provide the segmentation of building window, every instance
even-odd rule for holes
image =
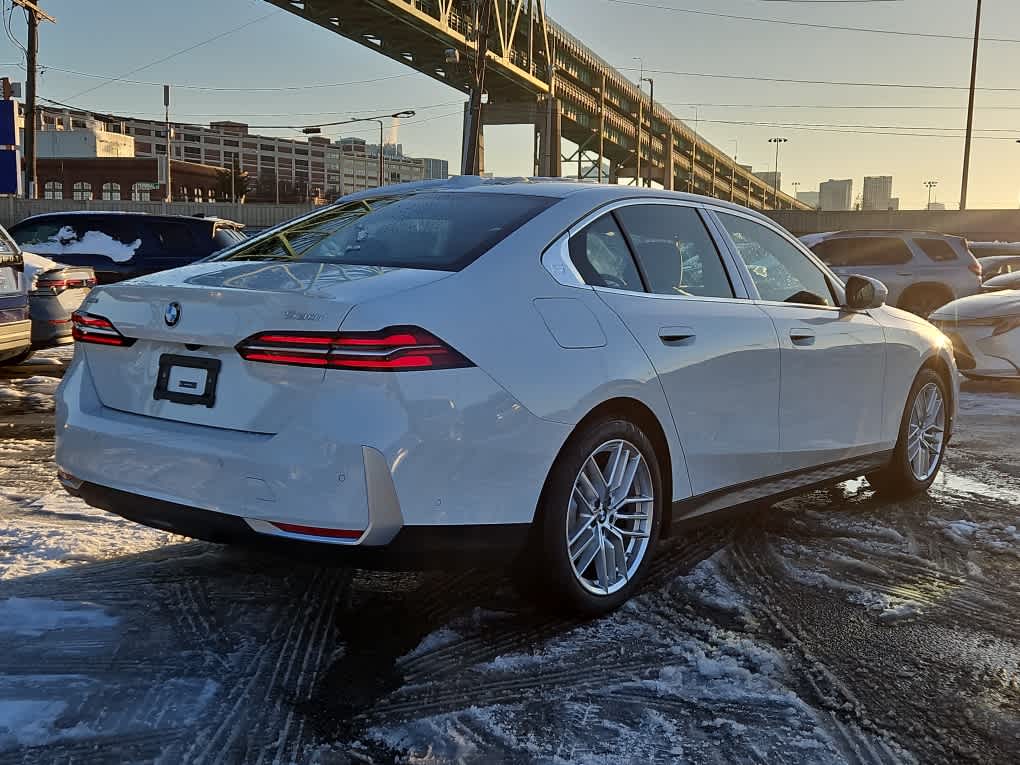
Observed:
[[[167,148],[165,144],[155,144],[154,146],[156,154],[167,154]]]
[[[131,186],[132,201],[151,201],[151,193],[159,188],[158,184],[151,182],[136,182]]]
[[[308,166],[308,162],[307,160],[303,160],[297,159],[299,160],[295,160],[295,166],[301,168],[307,168]]]
[[[206,150],[205,157],[207,161],[213,161],[220,162],[220,152],[216,150]]]
[[[298,148],[296,148],[294,152],[295,154],[304,156],[308,156],[308,149]]]
[[[81,201],[89,200],[93,199],[91,183],[79,181],[74,183],[73,188],[73,199]]]
[[[135,142],[136,154],[151,154],[153,150],[152,144],[145,142]]]
[[[271,144],[260,144],[260,151],[274,152],[276,147]]]
[[[72,119],[72,129],[81,129],[86,127],[86,124],[84,120],[76,119]]]
[[[103,184],[102,189],[102,200],[113,201],[121,199],[121,193],[120,184],[115,182],[108,182]]]
[[[196,143],[201,141],[201,136],[194,134],[184,134],[183,137],[184,141],[189,142],[196,142]]]
[[[245,143],[244,141],[244,148],[246,149],[250,149],[255,150],[258,148],[258,144],[254,142],[250,142],[246,141]]]
[[[263,166],[268,166],[273,167],[275,159],[272,155],[260,155],[260,161]]]
[[[325,156],[324,152],[320,150],[312,150],[311,152],[311,156],[313,157],[322,158]]]
[[[60,181],[47,181],[44,185],[44,199],[63,199],[63,183]]]
[[[235,140],[229,140],[223,139],[223,146],[235,147],[239,147],[239,142]]]
[[[152,136],[152,130],[148,128],[143,128],[135,127],[132,131],[134,135],[139,136]]]
[[[217,137],[206,136],[204,139],[205,143],[209,145],[220,145],[221,142],[219,138]]]
[[[277,147],[277,152],[288,154],[292,153],[292,147],[285,145],[281,145]]]
[[[184,146],[184,155],[191,157],[199,157],[201,154],[201,149],[198,147],[188,146]]]

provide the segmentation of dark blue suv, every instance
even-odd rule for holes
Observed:
[[[27,218],[9,229],[11,236],[23,249],[67,265],[92,267],[100,285],[190,264],[245,239],[242,224],[220,218],[199,216],[168,216],[126,212],[64,212],[37,215]]]

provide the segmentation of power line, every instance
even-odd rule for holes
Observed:
[[[217,34],[192,45],[133,69],[115,77],[110,77],[106,81],[68,97],[74,99],[103,87],[113,82],[122,81],[123,78],[165,62],[183,54],[233,34],[282,12],[281,10],[276,10]]]
[[[966,111],[966,105],[905,105],[883,104],[762,104],[713,103],[698,102],[658,102],[664,106],[681,107],[740,108],[757,109],[806,109],[869,110],[878,109],[885,110],[939,110]],[[1003,106],[982,106],[982,110],[986,111],[1005,110],[1020,110],[1020,105],[1005,105]]]
[[[878,88],[968,91],[969,87],[941,84],[887,83],[847,81],[816,80],[742,75],[735,75],[699,72],[690,72],[646,69],[644,73],[653,73],[665,75],[702,78],[796,84],[819,85],[846,87],[871,87]],[[1020,92],[1020,87],[982,87],[976,89],[985,92]],[[616,67],[620,71],[634,71],[635,67]]]
[[[895,30],[816,23],[801,21],[747,16],[700,9],[684,8],[634,0],[603,0],[608,3],[659,10],[668,12],[767,24],[839,31],[932,39],[958,40],[972,42],[972,36],[925,32],[914,32]],[[1012,43],[1020,43],[1020,39],[985,37],[982,42]]]
[[[414,76],[418,72],[385,76],[353,81],[329,83],[320,83],[300,85],[250,87],[234,87],[142,81],[117,78],[118,83],[151,87],[161,87],[166,84],[179,89],[215,92],[280,92],[324,89],[374,83]],[[92,79],[111,80],[110,76],[83,72],[56,66],[41,64],[39,68]],[[12,64],[13,67],[21,64]]]
[[[701,119],[700,123],[777,128],[815,132],[874,135],[937,138],[962,140],[963,136],[949,133],[933,133],[913,132],[909,129],[901,131],[893,126],[888,126],[888,131],[880,129],[884,126],[860,126],[873,129],[864,129],[821,126],[799,123],[783,123],[752,121],[720,120],[709,120]],[[1004,141],[1015,142],[1020,134],[1020,128],[1009,136],[975,136],[975,139]],[[937,128],[919,128],[919,130],[931,130]]]

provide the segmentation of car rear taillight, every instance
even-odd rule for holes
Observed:
[[[96,282],[94,278],[84,279],[85,278],[74,279],[52,278],[39,277],[36,281],[34,291],[49,290],[55,293],[61,292],[67,289],[84,288],[90,288],[95,286]]]
[[[131,346],[136,339],[124,337],[106,317],[80,312],[74,312],[71,319],[72,323],[72,337],[79,342],[126,347]]]
[[[250,361],[288,365],[372,371],[405,371],[461,368],[474,366],[469,360],[433,335],[418,327],[390,327],[376,332],[309,333],[278,331],[261,332],[246,339],[237,345],[236,349],[243,358]]]

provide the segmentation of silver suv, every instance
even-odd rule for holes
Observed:
[[[980,292],[982,267],[969,249],[967,241],[961,237],[922,231],[875,231],[847,231],[808,235],[800,238],[815,254],[843,278],[856,273],[880,279],[889,289],[888,303],[923,317],[952,300]]]

